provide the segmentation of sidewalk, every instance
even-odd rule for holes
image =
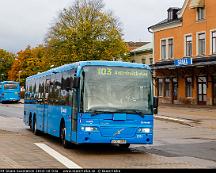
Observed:
[[[19,103],[24,104],[24,99],[20,99]]]
[[[155,115],[156,120],[157,119],[171,121],[181,123],[187,125],[191,125],[194,123],[198,123],[203,120],[216,120],[216,107],[210,106],[189,105],[179,105],[165,104],[161,104],[159,107],[158,115]]]

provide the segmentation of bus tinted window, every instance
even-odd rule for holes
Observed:
[[[17,89],[17,84],[5,84],[4,87],[4,89]]]

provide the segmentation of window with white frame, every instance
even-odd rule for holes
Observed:
[[[199,7],[198,9],[197,7],[197,18],[198,22],[199,20],[203,20],[205,16],[205,9],[203,7]]]
[[[186,51],[185,55],[188,56],[192,56],[192,35],[189,35],[185,37],[185,51]]]
[[[168,39],[168,58],[173,58],[173,39],[171,38],[172,39]]]
[[[146,64],[146,58],[143,58],[142,60],[142,64]]]
[[[150,65],[154,64],[153,63],[153,58],[149,58]]]
[[[216,54],[216,31],[213,31],[212,34],[212,54]]]
[[[161,59],[164,60],[166,59],[166,40],[161,40]]]
[[[204,33],[199,33],[198,36],[198,55],[205,55],[205,50],[206,38],[206,34]]]

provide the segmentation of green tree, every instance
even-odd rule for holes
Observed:
[[[15,59],[15,55],[12,53],[10,53],[2,49],[0,49],[0,81],[3,81],[8,79],[8,72],[10,69],[12,64]]]
[[[113,60],[113,58],[122,58],[127,51],[126,45],[122,38],[122,31],[119,23],[117,19],[113,16],[111,12],[104,12],[104,5],[102,0],[75,0],[75,2],[72,6],[67,9],[64,9],[59,15],[56,24],[52,27],[50,29],[47,35],[46,41],[47,51],[46,59],[48,66],[54,65],[57,66],[67,63],[78,61],[91,60]]]

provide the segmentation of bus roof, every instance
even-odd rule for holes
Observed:
[[[19,84],[19,82],[13,81],[1,81],[0,83],[3,84],[12,83]]]
[[[53,68],[47,71],[28,77],[27,80],[33,79],[34,78],[38,78],[50,75],[54,73],[58,73],[66,71],[73,69],[77,69],[78,70],[78,74],[77,74],[79,77],[79,71],[83,68],[81,67],[88,66],[109,66],[124,67],[137,68],[141,68],[151,70],[151,69],[148,65],[144,64],[133,63],[117,61],[103,61],[97,60],[99,61],[82,61],[74,63],[68,64],[66,64],[62,66],[55,68]]]

